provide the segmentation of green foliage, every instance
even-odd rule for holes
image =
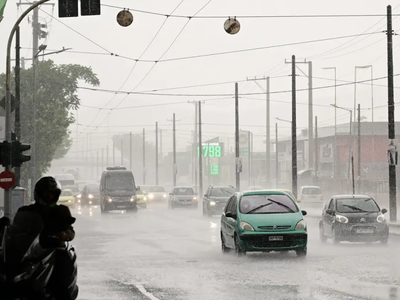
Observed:
[[[36,179],[47,171],[53,159],[62,158],[68,151],[71,146],[72,142],[69,138],[68,128],[74,121],[74,116],[73,111],[78,109],[80,104],[80,100],[77,94],[79,80],[97,87],[100,83],[96,75],[90,67],[86,67],[74,64],[62,65],[57,65],[51,60],[37,62],[36,73],[36,78],[37,91],[35,99],[36,105],[36,116],[35,120],[32,112],[33,94],[33,69],[21,70],[21,136],[20,140],[24,143],[33,143],[33,124],[36,124],[36,151],[37,155],[36,166]],[[0,99],[5,95],[5,74],[0,74]],[[23,175],[27,176],[27,171],[31,166],[31,162],[23,164]],[[12,85],[12,92],[14,95],[15,86],[13,80]],[[14,80],[14,73],[12,77]]]

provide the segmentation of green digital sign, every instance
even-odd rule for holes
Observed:
[[[217,165],[211,165],[210,168],[210,174],[213,175],[219,175],[219,166]]]
[[[220,144],[218,143],[212,143],[214,144],[203,145],[202,148],[203,148],[202,151],[203,157],[221,157],[222,155],[222,148]],[[197,152],[198,158],[200,155],[200,149],[201,148],[197,147]]]

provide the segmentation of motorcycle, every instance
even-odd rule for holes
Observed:
[[[43,228],[43,223],[40,217],[36,214],[29,212],[20,212],[15,215],[12,225],[5,227],[3,238],[0,248],[0,283],[1,299],[8,300],[52,300],[56,299],[51,287],[55,287],[57,283],[52,275],[56,272],[56,265],[60,260],[67,261],[68,268],[63,268],[63,285],[68,287],[68,291],[72,299],[76,299],[78,293],[76,256],[74,247],[68,244],[64,247],[58,248],[43,248],[40,244],[40,234]]]

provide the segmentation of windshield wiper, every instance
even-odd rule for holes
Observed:
[[[246,213],[248,214],[253,212],[259,209],[272,204],[273,203],[281,206],[287,209],[288,211],[293,212],[294,212],[291,208],[284,204],[280,202],[273,200],[269,198],[266,199],[272,202],[270,203],[268,203],[260,206],[253,209]]]
[[[367,211],[358,207],[350,205],[343,205],[343,206],[350,208],[354,210],[357,210],[363,212],[369,212],[371,211]]]

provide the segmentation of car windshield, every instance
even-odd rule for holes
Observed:
[[[99,191],[99,185],[89,185],[88,188],[87,187],[89,193],[93,194],[97,194],[101,193]]]
[[[194,195],[194,192],[192,188],[175,188],[173,192],[174,195]]]
[[[240,203],[240,212],[244,214],[264,214],[281,213],[285,213],[298,212],[298,208],[294,202],[289,196],[285,195],[246,195],[241,198]]]
[[[120,174],[116,173],[117,174],[108,175],[106,178],[106,189],[111,190],[130,190],[128,191],[134,190],[134,183],[132,175],[128,173],[124,174]]]
[[[302,194],[307,195],[321,195],[322,193],[321,189],[317,187],[306,187],[308,188],[303,188]]]
[[[216,197],[226,197],[228,198],[235,193],[235,189],[234,189],[230,187],[224,187],[222,188],[213,188],[211,192],[211,196]]]
[[[74,186],[69,186],[68,189],[69,189],[74,193],[79,193],[80,192],[78,187]]]
[[[157,192],[161,193],[165,192],[165,191],[164,187],[158,186],[154,186],[149,188],[149,192],[157,193]]]
[[[356,198],[350,198],[346,199],[337,199],[336,205],[337,207],[337,212],[342,213],[349,213],[370,212],[379,212],[380,210],[378,206],[375,201],[371,198],[360,198],[354,199]]]
[[[73,195],[71,191],[69,190],[64,190],[61,192],[61,196],[72,196]]]

